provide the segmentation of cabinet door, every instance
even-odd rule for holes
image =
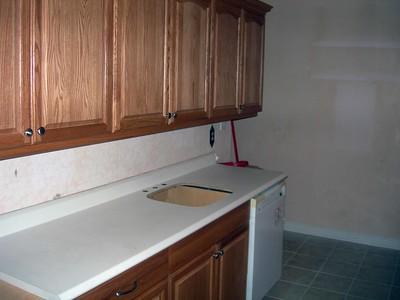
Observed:
[[[215,260],[212,256],[215,251],[215,247],[212,247],[175,272],[170,277],[170,282],[171,300],[208,300],[213,299],[214,293],[213,278],[214,280],[214,268]]]
[[[243,63],[243,85],[241,105],[244,105],[241,107],[243,113],[254,113],[261,111],[262,105],[263,68],[264,62],[264,23],[265,19],[264,15],[257,15],[245,11],[243,15],[244,22]]]
[[[162,282],[158,284],[142,295],[132,299],[137,300],[165,300],[167,299],[168,287],[167,281],[162,281]]]
[[[34,38],[35,42],[35,80],[36,128],[44,126],[46,133],[38,138],[38,142],[64,141],[70,139],[90,137],[108,132],[111,128],[112,88],[112,61],[113,13],[112,0],[35,0],[36,29]]]
[[[159,126],[164,124],[168,98],[167,91],[167,57],[166,40],[168,18],[167,13],[167,0],[119,0],[118,5],[118,60],[117,101],[118,107],[116,129],[123,129],[137,128]]]
[[[211,12],[211,0],[172,0],[173,10],[172,16],[173,24],[173,49],[172,60],[173,68],[171,76],[173,82],[172,98],[169,111],[178,113],[175,122],[183,122],[208,118],[209,78],[209,44]]]
[[[246,287],[248,256],[248,230],[245,231],[234,239],[222,246],[224,253],[219,260],[218,285],[219,295],[218,299],[225,300],[233,299],[238,300],[245,299],[246,291]]]
[[[215,25],[214,48],[213,75],[213,99],[212,117],[225,116],[234,116],[238,114],[240,89],[240,74],[239,70],[240,66],[241,21],[240,23],[241,9],[221,0],[216,3]]]
[[[30,118],[29,74],[29,48],[29,2],[24,0],[1,0],[0,3],[0,150],[20,146],[31,143],[31,138],[23,136],[25,129],[29,128],[31,123]]]

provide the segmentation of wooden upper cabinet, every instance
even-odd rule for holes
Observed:
[[[117,98],[116,129],[130,129],[157,126],[164,124],[168,101],[167,86],[167,45],[168,1],[164,0],[118,0],[117,55],[118,59],[117,72]]]
[[[35,97],[36,109],[35,128],[44,127],[46,131],[44,135],[38,137],[38,142],[66,141],[72,139],[89,137],[105,133],[111,130],[112,102],[112,85],[113,13],[112,0],[34,0],[36,23],[34,36],[35,50],[34,58],[35,62]]]
[[[240,85],[240,63],[241,51],[240,47],[241,43],[241,9],[231,4],[227,1],[217,1],[215,11],[215,20],[213,74],[212,112],[212,117],[237,115],[239,107]]]
[[[24,0],[1,0],[0,3],[0,150],[10,148],[21,146],[31,143],[31,138],[24,136],[24,131],[30,127],[30,106],[29,83],[29,19],[29,2]]]
[[[171,83],[172,93],[169,111],[178,113],[175,122],[179,123],[183,121],[188,121],[208,118],[209,80],[209,58],[211,14],[211,0],[172,0],[172,9],[171,14],[173,37],[172,46],[173,50],[172,54]]]
[[[242,83],[243,83],[241,104],[243,113],[256,113],[261,111],[262,105],[263,68],[264,66],[264,25],[265,19],[264,14],[256,14],[245,11],[243,13],[244,32],[243,51],[243,76]]]
[[[264,31],[264,16],[272,7],[258,0],[0,0],[0,159],[100,142],[243,117],[255,116],[261,109],[263,77]]]

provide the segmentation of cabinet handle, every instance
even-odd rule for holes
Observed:
[[[166,118],[169,119],[173,119],[177,118],[178,114],[175,112],[169,112],[166,114]]]
[[[176,112],[168,112],[165,117],[166,117],[168,124],[169,125],[173,123],[177,117],[178,116]]]
[[[138,285],[137,281],[134,281],[133,285],[132,286],[129,290],[122,291],[118,291],[114,294],[118,297],[120,297],[128,294],[133,292],[137,289]]]
[[[213,258],[215,259],[218,259],[222,256],[224,255],[224,250],[221,249],[217,251],[213,254]]]
[[[24,134],[25,136],[30,137],[33,135],[33,130],[31,128],[27,128],[26,130],[25,128]]]
[[[37,133],[41,136],[44,135],[46,130],[45,129],[44,127],[40,127],[37,129]]]

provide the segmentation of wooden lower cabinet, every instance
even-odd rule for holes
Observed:
[[[238,300],[245,299],[246,291],[247,263],[248,231],[247,229],[226,243],[222,243],[219,247],[215,246],[198,256],[171,275],[169,280],[170,284],[170,288],[171,300],[209,300],[213,299],[226,300]]]
[[[168,284],[166,280],[164,280],[153,288],[150,289],[142,295],[135,298],[133,299],[138,300],[166,300],[168,296]]]
[[[218,274],[218,299],[223,300],[228,300],[233,299],[238,300],[245,299],[246,293],[247,266],[248,262],[247,260],[248,256],[248,230],[245,231],[234,238],[234,239],[227,242],[220,247],[224,254],[219,258],[218,267],[219,267]]]
[[[246,203],[202,229],[174,245],[169,248],[169,268],[171,273],[169,277],[170,300],[185,300],[232,299],[238,300],[245,299],[247,273],[248,233],[249,205]]]
[[[179,300],[191,299],[192,300],[207,300],[214,299],[214,281],[215,259],[212,257],[215,252],[215,247],[212,247],[172,274],[169,279],[171,296],[170,299]]]
[[[166,281],[168,274],[168,258],[167,251],[163,251],[117,276],[113,278],[81,296],[77,299],[91,299],[95,300],[104,299],[118,299],[141,300],[166,299],[167,293],[167,288]]]
[[[238,300],[245,299],[246,288],[247,270],[249,203],[246,203],[196,232],[143,262],[106,282],[81,296],[77,299],[113,299],[146,300],[213,300],[221,299]]]

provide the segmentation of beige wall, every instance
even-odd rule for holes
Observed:
[[[240,121],[237,127],[241,157],[263,167],[286,171],[289,176],[289,192],[287,204],[287,219],[292,222],[342,231],[399,239],[400,235],[400,1],[396,0],[314,0],[270,0],[274,7],[267,19],[267,41],[264,92],[264,111],[258,118]]]
[[[202,155],[215,151],[222,161],[229,160],[230,154],[230,131],[216,124],[216,143],[213,150],[209,145],[209,126],[203,126],[124,140],[30,156],[0,161],[0,214],[23,208],[99,186]]]

